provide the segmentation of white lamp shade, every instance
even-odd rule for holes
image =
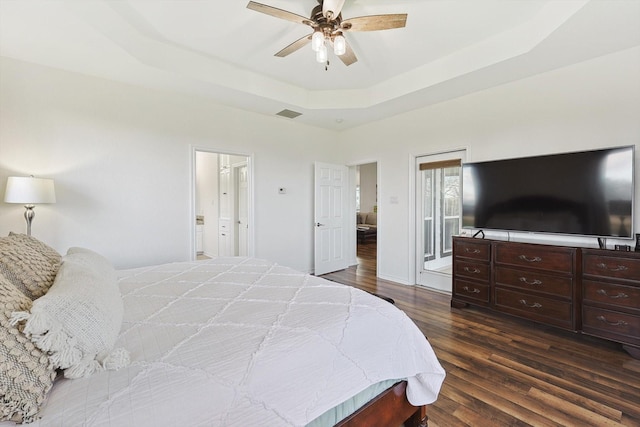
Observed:
[[[54,183],[53,179],[48,179],[29,177],[8,177],[4,201],[8,203],[35,204],[48,203],[56,203]]]

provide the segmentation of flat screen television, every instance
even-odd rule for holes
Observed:
[[[587,151],[462,164],[462,200],[463,228],[491,230],[535,232],[604,237],[633,238],[634,178],[634,146],[628,146]]]

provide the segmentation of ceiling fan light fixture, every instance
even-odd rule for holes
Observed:
[[[340,33],[335,36],[333,40],[334,54],[338,56],[344,55],[346,52],[346,40],[344,36]]]
[[[313,33],[312,38],[311,47],[314,52],[318,52],[323,44],[324,44],[324,35],[322,31],[321,30],[317,30]]]
[[[319,49],[316,53],[316,61],[320,63],[326,63],[326,62],[328,58],[328,54],[326,46],[323,42]]]
[[[314,7],[308,17],[304,16],[254,1],[249,1],[247,8],[270,16],[304,25],[312,28],[312,33],[302,37],[277,52],[274,56],[279,57],[285,57],[310,43],[313,50],[316,54],[316,60],[328,67],[327,53],[328,45],[336,56],[347,66],[351,65],[358,60],[353,50],[342,34],[348,32],[364,32],[394,29],[406,27],[407,13],[373,15],[361,16],[344,20],[342,16],[342,9],[346,0],[317,0],[318,5]]]

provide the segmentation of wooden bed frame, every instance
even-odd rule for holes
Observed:
[[[353,414],[336,424],[337,427],[379,427],[398,426],[413,427],[427,427],[428,418],[426,412],[426,406],[417,407],[410,404],[407,399],[406,394],[407,381],[402,381],[394,385],[370,401]]]

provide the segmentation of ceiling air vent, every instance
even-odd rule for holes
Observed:
[[[291,119],[295,118],[301,115],[302,113],[286,109],[284,109],[276,114],[276,115],[284,117]]]

